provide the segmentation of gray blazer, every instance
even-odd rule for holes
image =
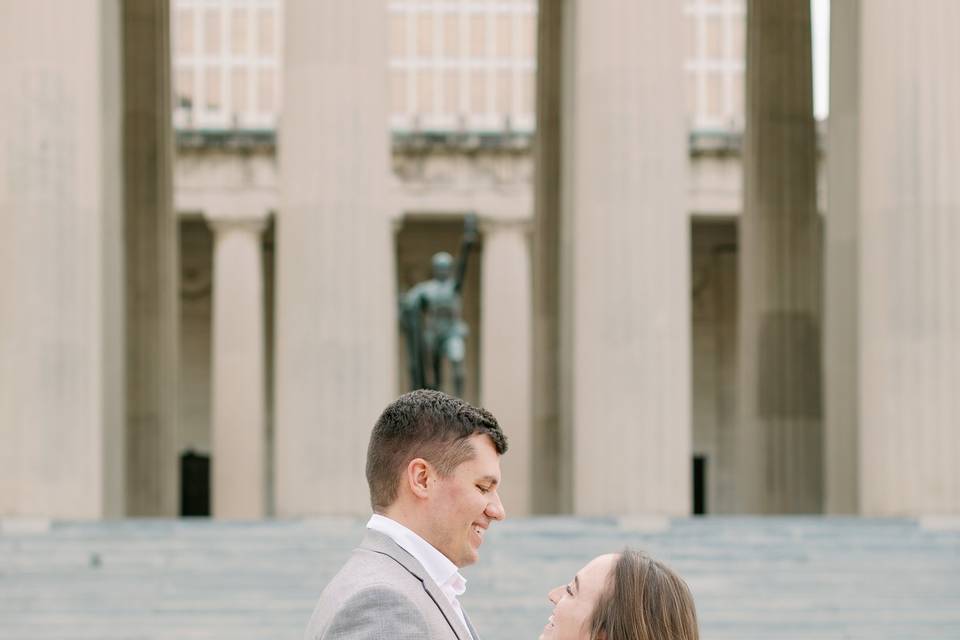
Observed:
[[[480,640],[469,619],[465,628],[448,600],[420,563],[387,536],[369,529],[362,544],[354,550],[348,561],[324,589],[306,630],[305,640]]]

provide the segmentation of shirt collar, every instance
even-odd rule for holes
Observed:
[[[424,568],[436,584],[450,596],[455,597],[464,594],[466,587],[466,580],[459,572],[457,566],[448,558],[420,536],[405,526],[385,516],[378,514],[373,514],[367,524],[367,528],[381,533],[389,537],[418,561]]]

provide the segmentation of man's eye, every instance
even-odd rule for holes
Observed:
[[[574,595],[572,590],[570,586],[568,584],[565,588],[567,593],[571,596],[573,596]]]
[[[483,495],[489,492],[490,490],[491,489],[478,485],[477,486],[477,487]]]

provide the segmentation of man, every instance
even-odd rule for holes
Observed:
[[[465,581],[458,569],[476,562],[485,532],[492,522],[506,517],[497,490],[500,480],[499,458],[507,449],[506,439],[492,414],[438,391],[420,390],[405,394],[387,407],[374,426],[367,452],[366,473],[374,514],[367,525],[367,536],[322,593],[307,629],[307,640],[380,639],[479,640],[476,632],[457,599],[465,591]]]

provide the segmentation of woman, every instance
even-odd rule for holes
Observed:
[[[698,629],[693,598],[685,582],[667,566],[641,553],[627,549],[622,553],[601,556],[588,563],[568,584],[553,589],[548,596],[554,607],[553,612],[540,640],[698,640]]]

